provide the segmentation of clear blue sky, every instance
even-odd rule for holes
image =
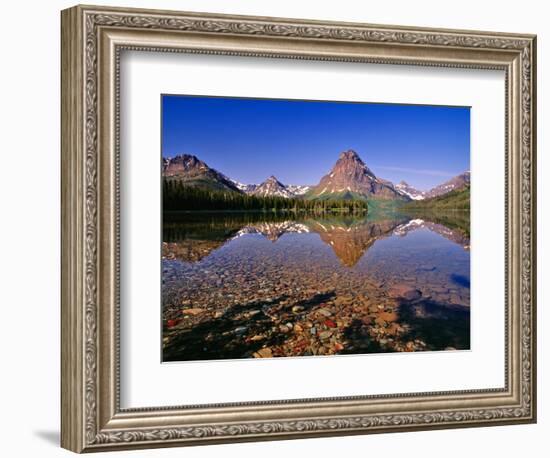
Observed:
[[[396,182],[403,180],[420,189],[428,189],[470,168],[470,109],[466,107],[454,107],[307,101],[162,95],[162,154],[166,157],[186,153],[195,155],[212,167],[234,179],[247,184],[261,182],[272,174],[285,184],[316,184],[332,167],[341,151],[353,148],[377,176]]]

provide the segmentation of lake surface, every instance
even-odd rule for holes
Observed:
[[[447,214],[386,214],[348,217],[328,216],[323,217],[267,214],[215,214],[185,213],[165,215],[163,226],[162,269],[163,361],[178,361],[238,358],[378,353],[400,351],[425,351],[470,349],[470,282],[469,215],[466,211]]]

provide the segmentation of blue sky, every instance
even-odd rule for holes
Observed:
[[[307,101],[164,95],[161,99],[162,107],[162,156],[169,157],[184,153],[193,154],[227,176],[244,183],[260,183],[272,174],[285,184],[315,184],[332,168],[340,152],[353,148],[377,176],[396,182],[403,180],[420,189],[428,189],[470,168],[470,109],[466,107],[454,107]]]

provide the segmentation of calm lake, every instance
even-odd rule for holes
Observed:
[[[307,216],[243,213],[179,213],[165,214],[163,225],[162,268],[163,361],[176,361],[293,356],[305,356],[470,349],[470,289],[469,212],[406,215],[396,213],[362,216]]]

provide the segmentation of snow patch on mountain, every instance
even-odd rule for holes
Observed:
[[[401,182],[393,186],[395,189],[402,194],[414,200],[422,200],[426,198],[425,193],[414,188],[404,181]]]
[[[300,196],[306,194],[311,188],[311,186],[305,185],[286,185],[286,189],[295,196]]]

